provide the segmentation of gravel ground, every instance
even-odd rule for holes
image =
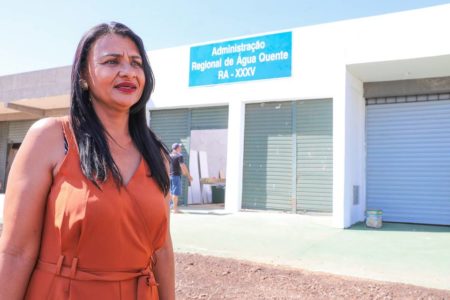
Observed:
[[[176,289],[177,299],[450,299],[450,291],[431,289],[410,285],[375,281],[328,274],[253,263],[249,262],[194,254],[176,253]]]

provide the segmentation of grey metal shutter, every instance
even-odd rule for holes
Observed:
[[[183,154],[186,165],[189,165],[189,157],[188,153],[190,148],[189,144],[190,136],[189,120],[190,114],[188,109],[172,109],[168,110],[154,110],[150,112],[150,127],[162,140],[171,151],[171,145],[174,143],[183,143]],[[187,181],[183,176],[183,191],[182,195],[179,199],[180,204],[187,203],[187,197],[188,185]]]
[[[413,102],[409,102],[411,97],[394,97],[379,100],[375,99],[368,100],[367,113],[366,123],[367,147],[367,208],[372,209],[383,209],[383,220],[388,221],[450,225],[450,95],[430,95],[417,97]],[[438,98],[442,101],[428,101]]]
[[[24,121],[13,121],[9,122],[9,127],[8,142],[11,143],[22,143],[23,140],[26,134],[29,129],[36,121],[37,120],[28,120]]]
[[[292,146],[292,102],[279,102],[277,103],[270,103],[252,104],[246,105],[245,123],[243,184],[242,207],[246,208],[280,210],[292,210],[292,176],[293,170],[292,155],[293,151]]]
[[[333,137],[332,133],[333,123],[333,108],[331,99],[323,99],[319,100],[297,101],[296,106],[296,117],[297,171],[296,186],[297,208],[298,211],[332,212],[333,155]]]
[[[228,129],[228,106],[219,106],[221,107],[216,107],[200,108],[192,109],[191,114],[191,130],[212,129]]]
[[[0,122],[0,179],[2,183],[2,187],[0,190],[3,191],[5,187],[6,168],[7,162],[8,142],[8,138],[9,122]]]

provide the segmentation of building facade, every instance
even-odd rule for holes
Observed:
[[[333,215],[334,227],[345,228],[364,219],[366,209],[382,209],[385,221],[450,225],[450,96],[450,41],[445,38],[446,28],[450,28],[450,4],[436,7],[280,31],[148,52],[156,80],[156,89],[148,105],[149,124],[168,146],[177,141],[183,143],[187,161],[198,163],[202,156],[191,158],[190,154],[205,147],[211,165],[218,162],[214,170],[210,168],[208,177],[226,177],[225,210],[233,212],[243,209],[276,210],[297,213],[313,212]],[[0,77],[0,100],[8,104],[0,114],[0,176],[5,177],[11,154],[18,145],[31,120],[67,112],[70,67],[56,69]],[[48,86],[40,82],[54,83]]]

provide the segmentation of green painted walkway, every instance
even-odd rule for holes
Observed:
[[[209,255],[241,259],[300,268],[310,270],[387,281],[399,282],[435,288],[450,290],[450,226],[431,226],[389,223],[385,223],[383,228],[378,230],[366,228],[364,224],[358,224],[349,229],[336,229],[331,227],[331,218],[327,216],[312,216],[262,212],[242,212],[234,214],[207,214],[191,211],[192,213],[172,214],[171,227],[175,252],[192,252]]]

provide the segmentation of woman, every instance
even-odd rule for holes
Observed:
[[[71,104],[70,117],[42,119],[34,124],[27,134],[13,164],[6,193],[3,234],[0,243],[0,299],[160,299],[174,299],[174,269],[173,252],[168,222],[169,212],[167,195],[169,190],[168,163],[168,151],[146,125],[145,107],[153,88],[153,76],[141,39],[127,27],[118,23],[98,25],[85,34],[78,46],[72,70]]]

